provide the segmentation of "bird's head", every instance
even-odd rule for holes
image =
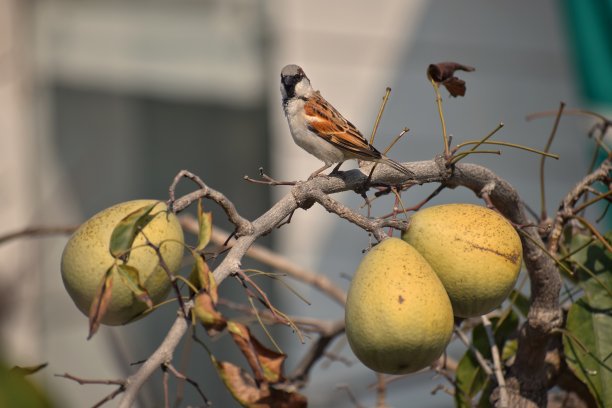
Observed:
[[[295,97],[306,96],[312,89],[308,78],[300,66],[292,64],[284,67],[281,72],[281,93],[284,100]]]

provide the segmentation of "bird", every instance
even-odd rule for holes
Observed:
[[[283,108],[294,142],[303,149],[323,162],[324,166],[314,171],[308,178],[310,180],[334,164],[338,163],[330,174],[334,174],[345,160],[353,159],[381,163],[389,166],[409,177],[414,177],[414,173],[399,163],[387,157],[370,144],[355,126],[349,121],[321,95],[319,91],[314,91],[309,79],[302,68],[293,64],[285,66],[281,71],[281,91]]]

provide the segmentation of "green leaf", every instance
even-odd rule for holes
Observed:
[[[518,348],[518,340],[516,339],[511,339],[513,340],[508,340],[505,344],[503,349],[501,353],[501,357],[502,361],[506,361],[513,357],[516,353]]]
[[[483,389],[488,380],[484,372],[480,367],[476,359],[470,350],[467,350],[458,365],[456,373],[455,393],[454,397],[456,406],[460,408],[469,407],[473,406],[472,400],[479,391]]]
[[[142,284],[140,278],[140,273],[138,269],[132,266],[125,264],[118,264],[118,273],[122,281],[133,293],[137,299],[141,302],[146,304],[149,308],[153,308],[153,303],[150,297],[146,288]]]
[[[502,350],[505,343],[516,331],[518,328],[519,321],[518,316],[511,309],[510,312],[501,319],[499,318],[492,318],[491,321],[492,328],[497,346],[499,350]],[[491,359],[491,351],[488,339],[484,326],[480,324],[474,328],[472,336],[473,336],[473,344],[481,353],[486,358]]]
[[[488,381],[486,386],[482,393],[477,405],[475,406],[478,408],[491,408],[494,406],[491,404],[490,397],[491,399],[491,394],[494,390],[496,388],[496,384],[492,381]]]
[[[106,312],[112,296],[113,276],[113,272],[116,265],[112,265],[106,272],[102,278],[97,292],[90,307],[89,314],[89,334],[87,338],[89,340],[97,331]]]
[[[471,407],[473,404],[472,400],[482,390],[493,390],[490,386],[491,382],[477,361],[472,352],[468,349],[460,361],[456,373],[455,402],[457,407]],[[492,327],[496,343],[501,351],[509,338],[516,332],[519,322],[518,316],[511,309],[500,321],[500,317],[491,319]],[[487,359],[491,359],[491,350],[484,325],[480,324],[472,330],[472,342],[475,348]],[[488,400],[489,396],[484,391],[480,401],[484,404]]]
[[[568,365],[580,380],[586,384],[600,406],[607,407],[612,407],[612,352],[612,298],[607,299],[608,307],[595,307],[587,303],[585,296],[571,306],[568,314],[566,328],[568,332],[563,338],[563,342],[566,359]],[[607,283],[611,283],[609,277]]]
[[[129,258],[129,252],[136,237],[140,232],[154,217],[149,215],[152,210],[159,202],[156,202],[136,210],[124,217],[115,227],[111,235],[110,244],[110,252],[113,257],[121,259],[126,262]]]
[[[576,234],[569,245],[570,253],[580,248],[577,252],[573,253],[569,260],[577,266],[576,278],[590,300],[589,304],[594,307],[593,301],[598,301],[592,297],[612,298],[612,285],[608,276],[612,273],[612,253],[606,250],[601,242],[596,240],[592,242],[592,237],[582,234]],[[610,231],[603,236],[610,242],[612,239],[612,231]],[[590,245],[584,246],[591,241]]]
[[[198,202],[198,219],[199,227],[198,244],[195,251],[200,251],[204,249],[210,241],[212,233],[212,212],[204,212],[203,210],[202,201],[201,198]]]

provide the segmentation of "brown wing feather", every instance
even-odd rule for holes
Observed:
[[[322,98],[318,92],[308,100],[305,105],[304,109],[309,128],[321,137],[332,144],[354,155],[355,157],[367,160],[380,159],[382,154],[372,146],[368,142],[352,123],[347,120],[332,106]]]

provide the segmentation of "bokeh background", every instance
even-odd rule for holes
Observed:
[[[268,187],[244,182],[243,175],[257,176],[259,166],[276,179],[303,179],[321,164],[293,144],[280,106],[279,69],[292,62],[302,66],[317,89],[368,136],[386,86],[393,89],[375,144],[383,148],[405,126],[412,130],[389,154],[400,161],[430,159],[441,151],[440,127],[432,89],[424,73],[431,62],[456,61],[477,67],[475,72],[460,74],[467,82],[466,98],[450,99],[443,90],[446,123],[456,142],[483,137],[501,122],[506,125],[495,138],[542,149],[553,125],[553,117],[527,123],[526,114],[557,109],[560,102],[609,114],[612,91],[612,6],[605,0],[491,2],[484,0],[285,1],[221,0],[85,0],[0,0],[0,235],[26,227],[76,225],[105,207],[135,198],[167,198],[167,189],[178,170],[189,169],[233,200],[244,217],[255,218],[289,190],[285,187]],[[48,361],[49,366],[32,377],[61,407],[89,407],[112,390],[105,386],[83,386],[53,375],[66,372],[86,378],[120,378],[135,370],[129,363],[144,359],[157,347],[175,316],[174,306],[165,307],[153,316],[126,327],[104,328],[91,340],[86,342],[87,322],[64,292],[58,264],[66,235],[11,241],[0,246],[0,355],[7,365],[33,365]],[[300,264],[324,274],[344,289],[370,240],[364,232],[316,207],[296,213],[291,222],[261,242]],[[351,401],[338,387],[346,383],[364,406],[373,406],[375,376],[358,363],[341,338],[332,349],[354,364],[322,361],[315,368],[305,392],[312,407],[351,407]],[[582,118],[563,118],[551,150],[561,155],[561,161],[546,161],[547,210],[554,211],[561,197],[586,172],[593,148],[585,133],[591,124]],[[501,156],[473,156],[471,160],[488,166],[512,183],[530,206],[539,210],[538,155],[505,148]],[[395,382],[388,388],[390,406],[452,407],[451,396],[429,393],[440,380],[427,371]],[[284,311],[334,320],[343,316],[343,310],[307,286],[294,285],[313,305],[304,305],[278,284],[266,288]],[[188,351],[177,350],[177,361],[189,361],[186,372],[199,382],[206,395],[221,407],[237,407],[210,367],[205,354],[195,347]],[[291,370],[314,338],[303,345],[287,328],[273,331],[290,357],[286,367]],[[156,376],[144,388],[139,407],[163,406],[161,376]],[[478,202],[470,192],[445,190],[433,203],[456,201]],[[212,345],[222,357],[242,362],[227,336]],[[430,185],[409,190],[403,202],[415,204],[436,187]],[[237,284],[226,281],[222,294],[238,301],[246,299]],[[346,193],[336,197],[356,209],[362,203],[357,195]],[[382,200],[374,207],[378,214],[389,212],[392,203]],[[201,404],[197,396],[188,388],[184,404]],[[217,225],[229,228],[222,213],[212,207]],[[461,346],[452,344],[451,355],[460,356]],[[262,267],[245,259],[245,267]],[[180,192],[192,188],[186,181]]]

